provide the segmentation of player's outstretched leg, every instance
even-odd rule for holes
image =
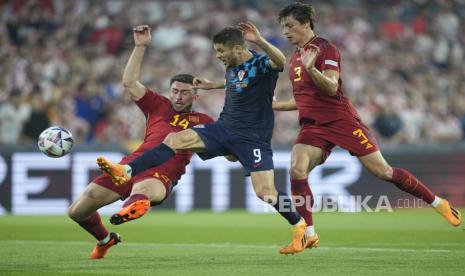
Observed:
[[[131,179],[131,174],[126,170],[126,166],[116,163],[114,163],[110,161],[103,157],[98,157],[97,159],[97,163],[100,169],[109,175],[114,183],[117,185],[122,185],[124,184]]]
[[[392,178],[390,182],[394,183],[398,188],[414,196],[423,200],[432,206],[440,214],[453,226],[459,226],[461,222],[461,215],[459,211],[451,206],[447,200],[438,197],[433,194],[429,188],[416,178],[416,177],[406,170],[401,168],[392,168]]]
[[[429,204],[449,222],[452,226],[459,226],[462,220],[460,212],[451,206],[447,200],[438,197],[433,194],[431,190],[406,169],[391,167],[384,159],[379,151],[377,151],[359,158],[365,167],[372,173],[379,178],[393,183],[399,189],[427,202]]]
[[[114,225],[118,225],[141,217],[150,209],[150,202],[147,196],[143,194],[133,194],[124,204],[122,209],[116,213],[112,215],[110,219],[110,223]]]
[[[116,233],[112,232],[108,235],[108,240],[105,240],[98,243],[92,251],[90,255],[91,260],[92,259],[99,259],[104,258],[104,257],[108,252],[109,248],[121,242],[122,241],[120,235]]]

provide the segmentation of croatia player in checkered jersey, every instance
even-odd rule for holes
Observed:
[[[299,122],[301,129],[292,150],[291,179],[291,190],[294,197],[300,197],[299,202],[305,203],[300,206],[296,206],[299,213],[305,219],[308,226],[306,232],[307,248],[316,247],[320,241],[314,229],[311,208],[305,208],[313,205],[313,197],[307,178],[312,169],[325,161],[333,148],[337,145],[358,157],[361,162],[372,174],[381,179],[392,183],[398,188],[426,202],[436,209],[451,225],[458,226],[461,222],[461,216],[458,210],[450,206],[447,200],[435,196],[422,182],[405,169],[392,167],[386,162],[382,155],[375,139],[360,118],[349,99],[343,94],[341,73],[341,60],[339,52],[336,46],[325,39],[314,34],[315,12],[311,5],[302,3],[295,3],[287,6],[281,10],[278,20],[281,25],[283,35],[287,37],[288,41],[297,47],[290,60],[289,76],[293,90],[293,98],[287,101],[273,101],[273,109],[278,111],[299,110]],[[297,253],[291,245],[281,251],[285,254]]]

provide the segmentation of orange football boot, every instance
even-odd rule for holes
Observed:
[[[90,258],[93,259],[99,259],[104,258],[104,257],[108,252],[109,248],[121,242],[122,242],[120,235],[116,233],[112,232],[110,234],[110,240],[106,243],[102,245],[97,244],[90,254]]]
[[[138,200],[134,202],[128,206],[122,209],[116,213],[112,215],[110,219],[110,223],[114,225],[118,225],[126,222],[132,220],[137,219],[143,216],[150,208],[150,202],[151,201],[143,199],[145,200]]]
[[[312,248],[317,248],[319,245],[319,238],[317,234],[314,235],[309,237],[307,237],[307,243],[305,248],[311,249]]]
[[[447,200],[441,198],[440,202],[439,203],[435,208],[437,212],[443,216],[450,224],[456,227],[460,225],[462,220],[461,215],[461,213],[456,209],[451,206]]]
[[[317,248],[319,245],[319,238],[317,234],[314,235],[306,238],[306,244],[305,249]],[[295,252],[292,244],[290,244],[287,246],[282,248],[280,251],[281,254],[294,254],[299,252]]]
[[[302,252],[306,247],[307,245],[307,241],[305,235],[307,225],[306,224],[304,220],[302,219],[298,224],[294,226],[292,230],[293,234],[293,238],[292,243],[282,248],[278,251],[282,254],[293,254]]]
[[[123,185],[127,183],[131,178],[131,177],[126,171],[123,165],[109,161],[103,157],[98,157],[97,159],[97,163],[100,169],[106,173],[111,177],[113,183],[119,186],[119,185]]]

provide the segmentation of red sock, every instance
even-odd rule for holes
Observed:
[[[294,197],[294,202],[296,206],[298,212],[305,220],[307,225],[311,226],[313,223],[312,212],[311,208],[313,207],[314,202],[314,198],[308,183],[307,179],[297,180],[291,178],[291,190],[293,197],[298,196],[300,197],[297,201]],[[303,200],[305,202],[300,202]]]
[[[98,212],[94,212],[87,220],[78,222],[77,223],[99,241],[104,239],[104,238],[108,236],[108,232],[107,230],[102,223],[100,216]]]
[[[428,187],[427,187],[408,171],[401,168],[393,168],[393,174],[391,182],[395,184],[398,188],[416,197],[421,199],[430,204],[435,200],[435,196]]]
[[[123,209],[124,208],[128,206],[136,201],[141,200],[148,200],[148,197],[146,195],[142,194],[132,194],[123,205]]]

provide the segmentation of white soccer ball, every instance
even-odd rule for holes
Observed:
[[[38,142],[38,146],[41,152],[50,157],[54,158],[58,158],[63,156],[69,153],[73,146],[74,141],[71,132],[64,128],[57,126],[53,126],[46,129],[39,135]]]

